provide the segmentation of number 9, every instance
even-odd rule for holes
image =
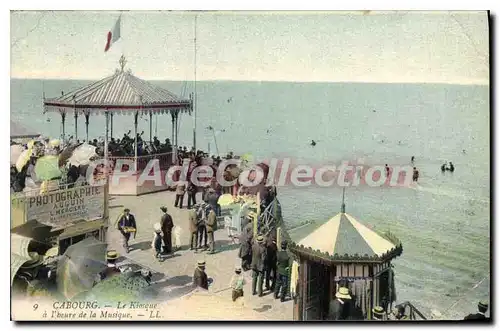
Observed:
[[[34,311],[36,311],[38,307],[38,304],[34,304],[33,307]]]

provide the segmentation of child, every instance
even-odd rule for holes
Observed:
[[[154,234],[154,238],[152,242],[152,247],[154,251],[155,255],[156,258],[160,260],[161,259],[162,243],[161,227],[159,223],[155,223],[157,224],[154,224],[154,229],[155,233]]]
[[[230,286],[232,289],[232,301],[235,302],[239,297],[243,297],[244,294],[243,289],[244,284],[245,286],[245,281],[244,277],[241,272],[241,268],[240,266],[236,266],[235,270],[235,274],[233,276],[231,280]]]

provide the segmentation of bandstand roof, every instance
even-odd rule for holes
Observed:
[[[40,134],[35,132],[36,131],[27,128],[18,123],[15,122],[11,120],[10,123],[10,138],[12,139],[25,138],[32,138],[40,136]]]
[[[370,229],[359,222],[352,216],[346,213],[339,213],[307,236],[296,243],[292,243],[292,248],[296,253],[331,261],[349,261],[354,262],[358,261],[375,262],[385,261],[394,258],[402,253],[402,246],[398,239],[389,234],[383,236]]]
[[[191,100],[187,99],[183,99],[171,92],[139,78],[135,76],[129,71],[117,70],[114,75],[105,78],[101,80],[80,88],[56,98],[50,98],[44,99],[44,112],[63,112],[76,110],[81,113],[100,113],[107,110],[115,114],[130,114],[138,111],[143,112],[165,113],[172,112],[191,112]]]

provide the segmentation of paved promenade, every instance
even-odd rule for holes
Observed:
[[[183,209],[174,208],[175,192],[161,192],[137,197],[112,197],[110,203],[110,228],[108,232],[108,243],[111,249],[116,249],[121,255],[125,255],[130,259],[158,273],[156,279],[169,284],[174,287],[185,288],[192,283],[192,278],[197,260],[202,259],[206,261],[206,271],[209,278],[214,278],[208,291],[215,295],[225,297],[231,301],[231,292],[228,287],[236,265],[240,265],[240,259],[237,257],[239,246],[231,242],[227,236],[226,230],[222,229],[215,232],[216,254],[195,253],[189,250],[189,234],[188,211],[185,204]],[[174,225],[181,228],[181,242],[182,248],[163,262],[159,262],[155,259],[151,246],[151,242],[153,238],[153,225],[160,222],[161,215],[160,206],[167,206],[169,214],[173,217]],[[244,305],[259,313],[263,320],[292,320],[292,300],[283,303],[274,299],[272,294],[266,294],[261,298],[251,295],[251,270],[245,273],[246,279]],[[125,208],[129,208],[136,219],[138,228],[137,237],[129,242],[131,250],[127,255],[122,246],[121,235],[113,226],[118,216]],[[201,198],[201,193],[197,197],[198,202]]]

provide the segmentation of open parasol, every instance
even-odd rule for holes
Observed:
[[[93,237],[89,237],[69,247],[59,261],[57,271],[57,283],[58,289],[66,298],[70,299],[83,292],[90,290],[94,284],[95,278],[98,273],[106,268],[105,258],[107,245],[103,242],[99,241]]]
[[[74,144],[65,148],[59,155],[59,167],[63,167],[68,161],[72,156],[74,151],[80,146],[83,144]]]
[[[32,153],[32,148],[28,148],[28,149],[23,151],[19,156],[15,164],[18,172],[21,172],[24,167],[29,161],[31,157]]]
[[[19,159],[19,158],[25,149],[24,148],[22,145],[14,144],[16,145],[11,145],[10,148],[11,152],[10,153],[10,164],[12,165],[16,165],[16,164]]]
[[[92,159],[98,156],[96,152],[96,147],[86,143],[84,143],[73,150],[71,157],[68,160],[71,165],[77,166],[82,165],[86,165],[90,164]]]
[[[58,178],[62,176],[62,173],[59,167],[59,157],[52,155],[47,155],[37,159],[34,170],[36,175],[39,180],[45,181]]]

